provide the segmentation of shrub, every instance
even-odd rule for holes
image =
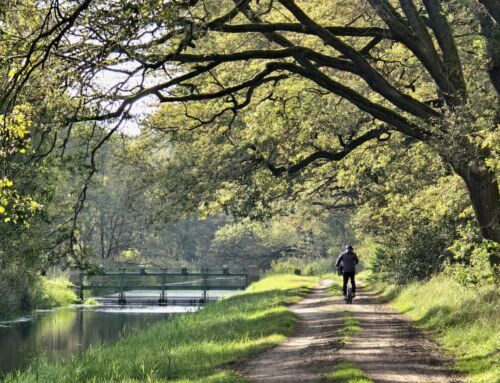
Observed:
[[[67,305],[76,302],[77,298],[69,281],[64,278],[50,279],[31,274],[25,271],[19,271],[15,269],[8,268],[0,271],[0,318],[7,319],[34,309],[44,309]]]
[[[500,252],[500,245],[492,241],[483,241],[477,231],[470,224],[460,230],[461,237],[455,241],[449,249],[453,256],[447,263],[445,269],[445,273],[463,285],[468,286],[473,286],[486,285],[495,282],[498,277],[491,266],[488,259],[490,254],[494,252]]]
[[[297,268],[301,270],[301,274],[311,276],[318,276],[333,272],[335,259],[331,258],[316,258],[312,259],[308,258],[303,258],[291,257],[289,258],[285,258],[278,260],[273,260],[271,264],[271,268],[268,273],[271,274],[293,274]]]
[[[33,283],[33,276],[21,273],[16,270],[9,268],[0,270],[0,318],[7,318],[30,309],[32,305],[31,298],[30,289]]]

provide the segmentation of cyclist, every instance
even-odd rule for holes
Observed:
[[[347,245],[345,249],[347,250],[337,258],[337,260],[335,265],[338,269],[342,263],[343,268],[342,272],[343,278],[343,295],[346,295],[348,281],[350,278],[352,287],[353,297],[355,297],[356,286],[355,283],[355,265],[359,263],[358,258],[351,245]]]

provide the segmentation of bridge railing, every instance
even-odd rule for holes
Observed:
[[[243,290],[249,285],[248,271],[244,270],[231,271],[225,267],[221,269],[212,269],[190,270],[183,268],[176,270],[167,269],[153,270],[142,267],[135,271],[122,269],[117,271],[109,271],[102,269],[95,273],[80,273],[79,293],[80,299],[84,299],[84,291],[92,291],[108,295],[118,293],[118,303],[126,303],[126,290],[151,290],[160,291],[159,303],[168,303],[167,295],[169,290],[200,291],[204,294],[200,301],[204,303],[207,299],[207,292],[211,290]]]

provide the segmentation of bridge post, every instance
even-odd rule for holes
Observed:
[[[126,301],[124,293],[124,274],[125,270],[124,268],[120,268],[120,292],[118,300],[118,304],[121,305],[127,304],[126,303]]]
[[[83,291],[83,284],[84,276],[83,272],[80,272],[79,275],[79,289],[78,293],[80,301],[83,303],[84,296]]]
[[[167,268],[162,268],[162,273],[163,271],[162,277],[161,275],[162,289],[160,299],[159,301],[160,305],[167,305],[168,303],[167,299],[165,295],[165,291],[166,279]]]
[[[202,270],[203,276],[203,302],[205,303],[207,300],[207,277],[208,279],[207,273],[207,269],[203,268]]]

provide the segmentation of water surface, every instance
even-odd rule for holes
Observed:
[[[100,306],[76,306],[54,310],[38,311],[30,316],[7,322],[0,322],[0,380],[6,373],[25,368],[35,359],[41,357],[55,358],[69,356],[82,351],[92,346],[96,346],[114,341],[133,332],[142,330],[159,321],[167,320],[175,315],[196,311],[199,307],[165,306],[133,306],[104,305]],[[160,291],[149,291],[133,290],[126,293],[128,297],[139,296],[159,296]],[[235,291],[214,291],[209,291],[209,296],[216,298],[233,294]],[[186,291],[169,290],[167,294],[171,297],[179,297],[186,296]],[[203,291],[189,291],[189,296],[202,297]]]
[[[66,357],[91,347],[115,341],[122,337],[135,331],[142,330],[159,321],[166,320],[175,314],[197,310],[192,307],[126,306],[106,306],[86,307],[78,306],[49,311],[37,311],[33,315],[8,322],[0,322],[0,378],[9,372],[26,367],[31,362],[38,357],[44,356],[49,358]]]

